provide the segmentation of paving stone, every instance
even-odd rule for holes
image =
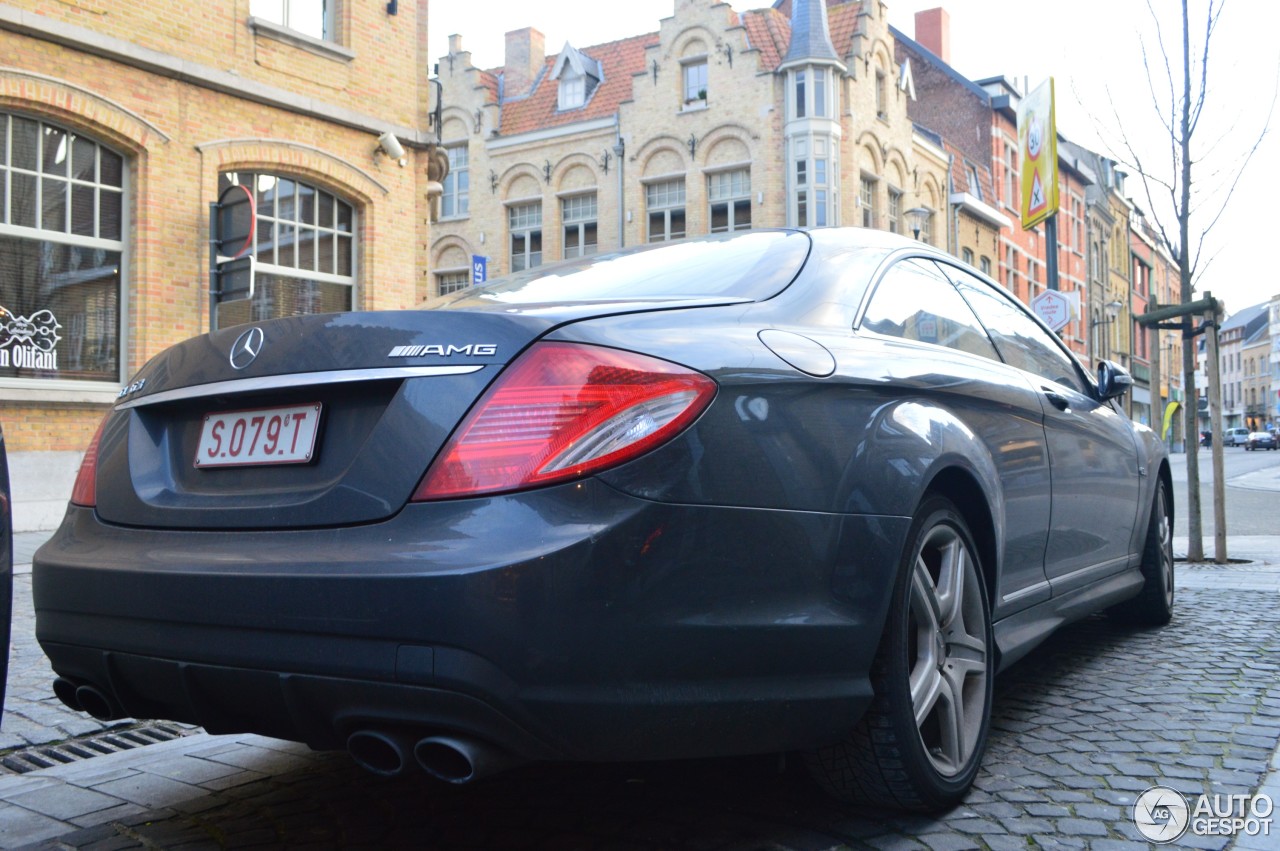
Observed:
[[[10,804],[0,802],[0,847],[13,847],[46,841],[68,832],[70,826],[65,822]]]
[[[178,782],[162,776],[150,774],[137,774],[130,777],[97,784],[92,788],[98,792],[147,807],[161,807],[200,796],[203,790],[198,787]]]
[[[58,820],[67,821],[92,813],[118,806],[122,803],[120,799],[97,791],[64,784],[55,785],[7,797],[8,802],[51,817]]]

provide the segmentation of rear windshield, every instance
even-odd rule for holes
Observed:
[[[485,304],[535,305],[574,302],[728,298],[755,301],[773,297],[796,277],[810,250],[810,238],[801,232],[757,231],[738,234],[685,240],[589,256],[510,274],[426,303],[427,308],[465,308]]]

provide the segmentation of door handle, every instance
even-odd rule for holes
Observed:
[[[1068,399],[1061,394],[1047,388],[1043,388],[1044,395],[1054,407],[1061,411],[1070,412],[1070,403]]]

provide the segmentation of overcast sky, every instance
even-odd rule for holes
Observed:
[[[1002,75],[1033,88],[1051,75],[1055,78],[1059,131],[1072,140],[1122,161],[1131,159],[1118,133],[1121,125],[1149,169],[1166,173],[1170,169],[1169,139],[1153,109],[1140,39],[1164,76],[1155,38],[1156,25],[1142,0],[1075,0],[1069,3],[1019,0],[898,0],[889,4],[890,23],[909,36],[914,36],[914,12],[942,5],[951,17],[951,65],[970,80]],[[1265,128],[1280,78],[1280,41],[1275,34],[1271,2],[1228,0],[1211,44],[1209,90],[1204,117],[1197,132],[1193,184],[1205,193],[1197,202],[1200,219],[1193,219],[1193,241],[1219,207],[1243,157]],[[459,33],[476,66],[490,68],[503,64],[504,32],[530,25],[544,33],[548,54],[559,52],[566,40],[579,48],[658,29],[660,19],[672,14],[675,0],[635,0],[592,7],[597,13],[584,14],[582,5],[550,0],[436,0],[429,5],[430,47],[435,60],[447,53],[449,34]],[[1268,245],[1276,230],[1273,210],[1280,201],[1280,133],[1269,131],[1201,251],[1198,295],[1207,290],[1226,301],[1229,314],[1280,294],[1280,275],[1259,245]],[[1172,0],[1151,0],[1172,51],[1179,48],[1181,36],[1180,5]],[[1156,213],[1176,235],[1176,224],[1166,206],[1167,190],[1150,205],[1140,181],[1132,177],[1126,188],[1139,207]],[[1203,28],[1203,0],[1192,0],[1193,36],[1196,43]],[[766,6],[767,2],[732,2],[737,11]],[[1280,107],[1269,125],[1280,132]]]

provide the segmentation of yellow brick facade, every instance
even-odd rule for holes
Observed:
[[[0,115],[35,119],[100,144],[124,157],[124,220],[120,291],[119,374],[108,381],[61,380],[55,371],[35,377],[0,376],[0,417],[10,452],[83,449],[123,382],[148,359],[176,341],[210,330],[209,204],[217,199],[221,172],[257,172],[291,178],[334,195],[354,208],[353,307],[382,309],[412,307],[424,295],[432,197],[439,179],[426,52],[427,1],[401,2],[393,16],[383,3],[338,2],[326,39],[312,39],[250,15],[250,1],[135,3],[124,0],[2,0],[0,8]],[[378,152],[378,135],[392,132],[405,149],[404,166]],[[16,238],[41,236],[2,223],[0,235]]]
[[[445,106],[442,139],[446,146],[466,146],[469,169],[469,211],[442,218],[433,229],[431,264],[437,283],[469,273],[472,255],[487,257],[490,277],[511,270],[508,210],[516,204],[542,202],[542,263],[563,257],[562,198],[582,193],[596,193],[599,250],[649,242],[646,187],[669,179],[684,180],[686,234],[710,233],[709,176],[730,171],[749,169],[751,226],[758,228],[796,226],[793,189],[788,182],[787,134],[789,77],[778,61],[787,48],[749,35],[746,19],[716,0],[675,0],[673,16],[660,20],[650,36],[598,46],[572,46],[601,58],[632,49],[628,91],[607,111],[584,109],[580,121],[555,111],[556,126],[541,125],[512,135],[502,131],[514,123],[504,110],[518,108],[524,92],[505,92],[501,105],[496,96],[502,72],[476,68],[458,39],[437,62]],[[948,247],[946,216],[947,154],[914,130],[906,111],[910,92],[902,86],[884,5],[873,1],[844,8],[839,14],[858,13],[841,31],[831,95],[838,173],[832,181],[834,204],[827,224],[863,226],[860,181],[866,176],[874,187],[872,227],[909,233],[901,214],[918,206],[935,212],[925,235],[935,246]],[[707,68],[706,98],[685,99],[683,67],[703,62]],[[889,192],[900,192],[898,221],[889,221]],[[545,75],[553,72],[557,52],[546,56]],[[620,141],[623,152],[620,175],[616,150]],[[557,84],[544,76],[542,86]]]

